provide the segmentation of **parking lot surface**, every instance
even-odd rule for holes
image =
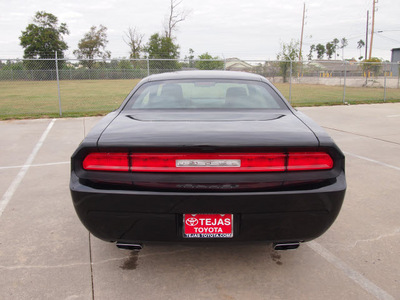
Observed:
[[[298,250],[276,252],[268,244],[191,246],[164,244],[146,245],[140,253],[118,250],[114,244],[104,242],[90,235],[76,216],[69,193],[69,158],[84,136],[100,118],[53,119],[0,121],[0,299],[303,299],[400,299],[400,126],[400,103],[350,106],[312,107],[300,109],[326,129],[345,153],[348,188],[342,211],[333,226],[319,239],[301,245]]]

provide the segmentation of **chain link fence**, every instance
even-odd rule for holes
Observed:
[[[243,60],[234,58],[222,60],[167,60],[145,59],[130,60],[126,59],[94,60],[57,59],[26,59],[0,60],[0,118],[57,116],[75,116],[103,114],[116,109],[135,85],[143,78],[149,75],[180,70],[192,70],[196,69],[211,70],[244,71],[259,74],[269,79],[293,105],[314,105],[395,101],[400,101],[399,63],[371,63],[347,61],[277,61]]]

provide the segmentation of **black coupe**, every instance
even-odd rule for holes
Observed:
[[[143,243],[154,241],[183,242],[219,242],[262,241],[275,243],[276,249],[296,248],[300,243],[314,239],[322,234],[332,225],[340,210],[346,190],[344,155],[324,130],[302,113],[292,108],[276,88],[262,76],[240,72],[218,71],[183,71],[154,75],[144,78],[130,93],[119,108],[102,119],[89,133],[72,156],[70,188],[74,206],[81,221],[92,234],[103,240],[116,242],[119,247],[138,250]]]

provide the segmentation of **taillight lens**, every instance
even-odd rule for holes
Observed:
[[[264,172],[285,171],[285,154],[281,153],[226,153],[214,154],[180,153],[133,153],[131,156],[131,170],[134,172]]]
[[[102,152],[98,153],[91,153],[84,158],[83,165],[84,170],[102,171],[137,172],[273,172],[294,171],[327,170],[333,168],[333,160],[329,154],[325,152],[300,152],[278,153],[220,153],[216,154],[192,153],[123,153]]]
[[[292,171],[316,170],[322,170],[329,169],[333,168],[333,161],[331,157],[328,153],[322,152],[290,152],[288,155],[287,171]]]
[[[104,171],[110,171],[129,172],[129,158],[128,153],[91,153],[87,155],[83,161],[83,167],[85,170]]]

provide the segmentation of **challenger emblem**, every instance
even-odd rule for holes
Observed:
[[[176,160],[176,167],[240,167],[241,165],[241,160],[239,159],[220,159],[222,160],[216,159],[189,159],[185,160],[181,159],[183,160]]]

